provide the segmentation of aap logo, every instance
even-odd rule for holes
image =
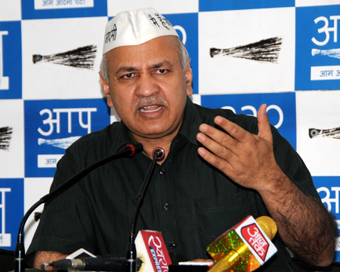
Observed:
[[[25,116],[32,122],[27,122],[25,129],[26,139],[26,156],[26,176],[33,177],[49,177],[54,175],[56,164],[63,155],[68,147],[82,136],[103,128],[110,124],[110,117],[108,108],[103,99],[84,99],[82,100],[65,100],[61,101],[57,100],[39,101],[25,101]]]
[[[107,1],[83,0],[27,0],[21,1],[22,9],[22,19],[33,19],[56,18],[67,18],[84,17],[107,16]]]
[[[327,89],[333,90],[338,88],[340,81],[340,67],[339,63],[340,53],[340,42],[338,37],[340,25],[340,11],[332,6],[320,6],[316,7],[309,7],[297,8],[296,17],[296,90],[304,90]]]

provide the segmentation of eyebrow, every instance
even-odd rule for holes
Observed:
[[[121,67],[117,70],[115,74],[117,75],[122,72],[130,72],[138,70],[136,69],[138,68],[134,67],[123,66]]]
[[[173,65],[168,61],[164,60],[163,62],[157,64],[151,65],[150,69],[151,68],[160,68],[165,65],[167,65],[171,67],[172,69]]]
[[[116,71],[116,75],[117,75],[122,72],[130,72],[137,71],[138,69],[137,67],[131,66],[122,66]],[[148,67],[148,69],[155,69],[163,67],[165,65],[171,66],[169,67],[172,68],[173,66],[169,61],[165,60],[164,61],[159,63],[153,64]]]

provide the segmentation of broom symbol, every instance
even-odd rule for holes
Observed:
[[[225,49],[214,48],[210,48],[210,54],[211,58],[218,56],[229,56],[237,58],[249,59],[250,60],[277,63],[277,62],[281,48],[282,42],[282,38],[278,37],[273,37],[267,39],[261,40],[257,42],[241,46],[234,47]]]
[[[97,50],[97,47],[94,45],[87,45],[89,46],[80,47],[76,49],[65,52],[55,54],[47,55],[39,55],[37,54],[33,55],[33,63],[35,64],[42,61],[45,62],[50,62],[56,64],[74,67],[77,68],[82,68],[91,69],[93,68]]]
[[[0,150],[9,150],[10,143],[12,132],[12,128],[7,126],[8,127],[0,127]]]
[[[312,138],[327,137],[335,139],[340,139],[340,127],[336,127],[338,128],[326,129],[322,129],[310,128],[309,131],[309,137]]]

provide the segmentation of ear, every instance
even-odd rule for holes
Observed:
[[[186,67],[184,71],[186,81],[187,91],[187,95],[190,96],[193,92],[192,83],[193,79],[192,70],[190,65],[190,61],[192,61],[189,59]]]
[[[113,105],[109,90],[109,86],[108,82],[104,79],[101,73],[99,71],[100,79],[100,84],[107,98],[107,104],[109,107],[113,107]]]

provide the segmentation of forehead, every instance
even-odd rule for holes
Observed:
[[[141,63],[149,63],[163,61],[165,60],[171,62],[174,66],[178,61],[180,64],[180,50],[179,45],[178,38],[173,36],[165,36],[163,37],[159,37],[139,45],[129,46],[124,46],[118,47],[106,53],[108,64],[111,68],[118,67],[118,68],[122,65],[133,65]]]

